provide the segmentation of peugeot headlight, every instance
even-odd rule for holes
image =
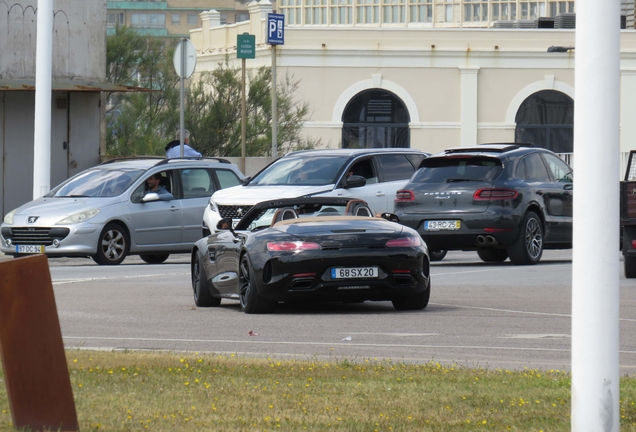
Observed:
[[[15,209],[5,215],[4,219],[4,223],[10,225],[12,225],[14,222],[14,216],[16,212],[17,209]]]
[[[86,221],[92,218],[98,214],[100,210],[98,209],[94,209],[74,214],[57,222],[56,225],[64,225],[81,223]]]
[[[217,206],[215,202],[214,202],[211,197],[209,203],[210,210],[214,212],[219,213],[218,207]]]

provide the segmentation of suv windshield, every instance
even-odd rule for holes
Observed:
[[[113,197],[119,195],[129,188],[129,186],[145,172],[145,170],[135,169],[106,169],[100,168],[83,172],[58,186],[45,195],[47,197]]]
[[[349,156],[314,156],[310,158],[306,156],[292,156],[282,158],[275,162],[250,181],[247,185],[254,186],[293,185],[322,185],[335,184],[342,169],[349,159]]]
[[[419,183],[428,182],[436,182],[440,183],[445,182],[491,181],[502,171],[502,165],[500,160],[496,158],[480,157],[446,157],[434,158],[428,158],[423,160],[420,166],[421,167],[412,178],[411,182]]]

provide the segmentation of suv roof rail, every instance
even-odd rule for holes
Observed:
[[[158,156],[126,156],[122,157],[119,157],[107,160],[99,164],[101,165],[125,161],[139,160],[158,159],[156,160],[164,159],[164,157]]]
[[[199,160],[213,160],[217,162],[227,164],[232,164],[229,160],[223,158],[217,157],[209,157],[184,157],[166,158],[162,158],[162,160],[158,162],[155,166],[167,164],[175,162],[185,161],[192,160],[196,161]]]
[[[509,151],[518,149],[522,147],[534,147],[532,143],[483,143],[485,144],[480,144],[474,147],[457,147],[445,150],[444,149],[444,153],[449,154],[457,153],[480,152],[484,152],[484,151],[496,153],[503,153]]]

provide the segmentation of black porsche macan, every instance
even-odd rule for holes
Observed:
[[[391,301],[397,310],[422,310],[428,305],[430,293],[430,271],[428,249],[416,230],[382,218],[373,217],[365,202],[357,199],[313,197],[275,200],[258,203],[232,229],[228,229],[231,219],[222,219],[217,227],[222,230],[195,242],[191,257],[192,284],[195,304],[201,307],[218,307],[223,299],[239,300],[242,310],[247,313],[272,313],[279,302],[322,301],[361,302],[366,300]]]
[[[424,159],[404,189],[396,192],[395,213],[401,223],[418,231],[431,250],[476,250],[482,260],[488,262],[501,262],[509,258],[514,264],[525,265],[539,263],[544,249],[572,248],[573,177],[571,168],[554,153],[546,149],[519,144],[491,144],[472,147],[453,148]]]

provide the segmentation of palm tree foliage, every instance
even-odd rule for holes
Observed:
[[[165,145],[174,138],[179,129],[180,117],[180,81],[172,62],[174,49],[162,40],[139,35],[132,29],[120,26],[107,42],[107,80],[113,83],[145,88],[151,91],[111,93],[107,95],[107,154],[113,156],[138,155],[163,155]],[[212,71],[200,73],[185,82],[184,125],[191,133],[192,146],[206,156],[241,156],[241,96],[242,80],[240,68],[232,67],[228,57]],[[247,72],[246,135],[246,156],[271,156],[271,67],[262,67]],[[302,125],[310,116],[309,105],[295,98],[299,82],[288,75],[277,83],[277,103],[278,121],[277,138],[279,154],[296,149],[312,148],[321,141],[302,136]]]

